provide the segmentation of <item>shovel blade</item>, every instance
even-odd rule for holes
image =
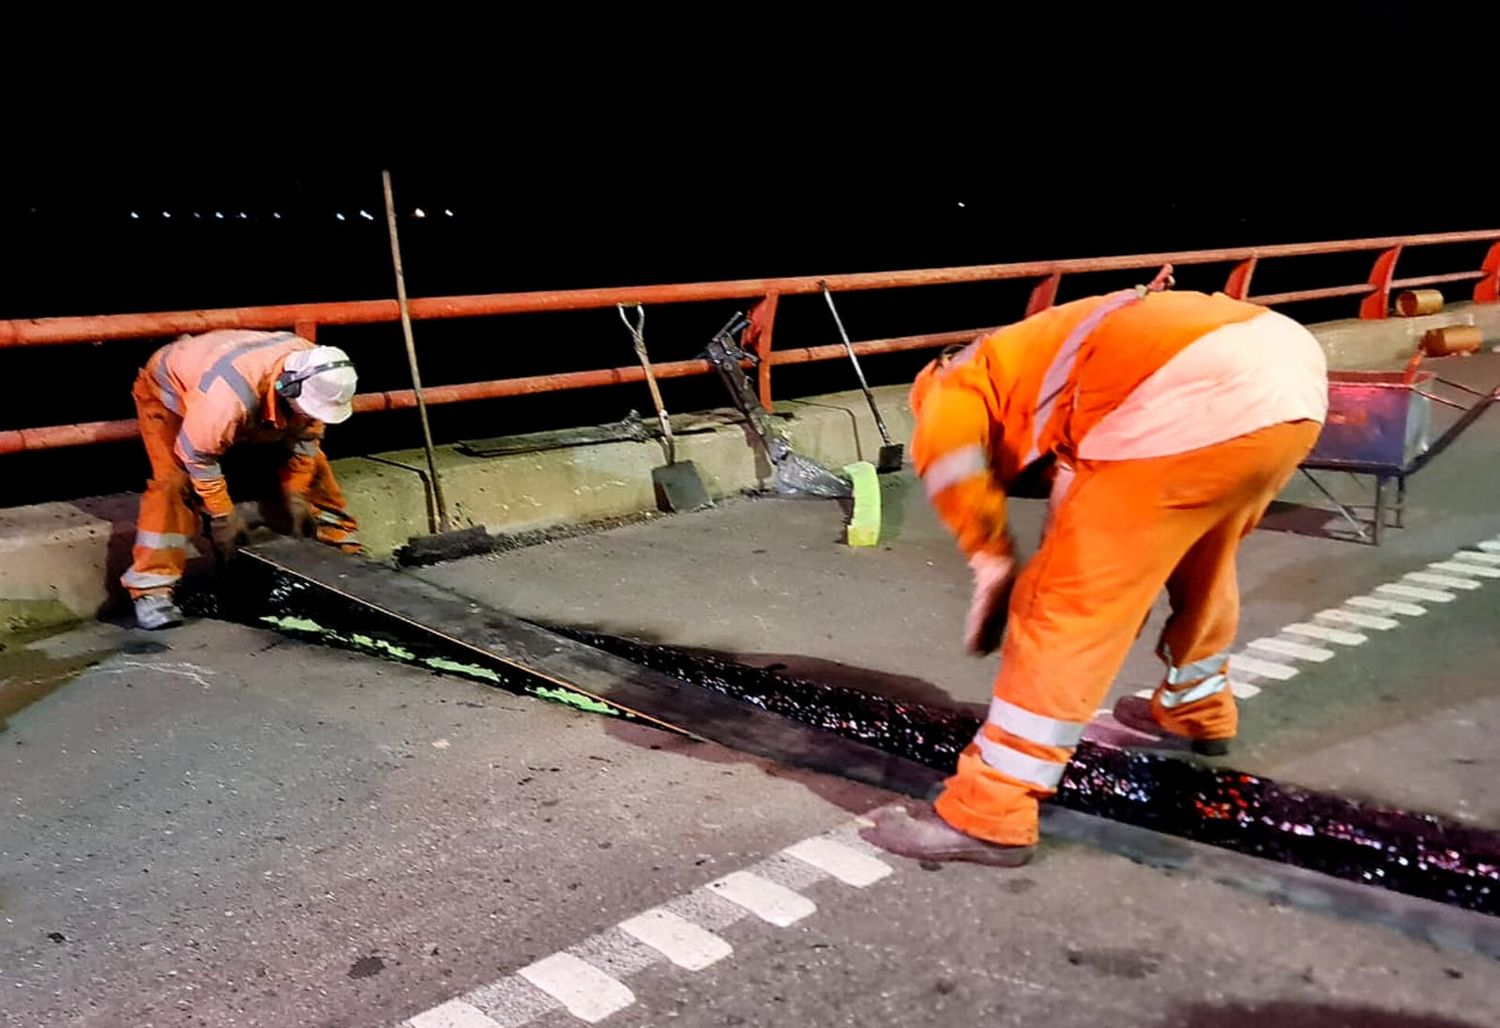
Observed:
[[[699,473],[692,461],[684,461],[653,468],[652,475],[655,494],[658,509],[668,513],[689,511],[713,506],[713,502]]]
[[[878,455],[876,466],[878,471],[884,473],[899,471],[903,465],[904,454],[903,445],[899,443],[881,445]]]

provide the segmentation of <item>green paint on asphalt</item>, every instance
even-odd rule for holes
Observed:
[[[420,660],[415,653],[385,640],[357,633],[346,638],[308,618],[266,615],[259,620],[284,631],[317,635],[326,641],[340,642],[385,656],[404,663],[419,663],[436,671],[454,674],[499,685],[506,684],[498,673],[481,665],[455,661],[440,657],[430,657]],[[565,688],[536,687],[524,690],[540,698],[568,705],[583,711],[628,718],[624,712],[610,705]]]

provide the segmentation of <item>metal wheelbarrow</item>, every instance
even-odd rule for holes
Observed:
[[[1329,414],[1316,445],[1299,468],[1364,541],[1379,546],[1384,527],[1404,528],[1407,479],[1417,473],[1469,428],[1496,399],[1496,391],[1481,392],[1426,371],[1408,372],[1355,371],[1329,372]],[[1351,504],[1339,501],[1312,472],[1340,472],[1373,478],[1373,504]],[[1461,415],[1434,440],[1432,436],[1432,407],[1434,403],[1458,410]],[[1466,394],[1468,405],[1434,393],[1435,384]],[[1396,489],[1394,504],[1388,504],[1388,486],[1394,481]],[[1368,520],[1359,516],[1362,511],[1370,511]]]

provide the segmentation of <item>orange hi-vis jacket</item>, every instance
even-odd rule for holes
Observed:
[[[942,367],[930,366],[913,386],[909,403],[918,419],[911,454],[929,497],[965,553],[1011,554],[1005,507],[1006,490],[1039,459],[1054,455],[1062,466],[1070,465],[1084,437],[1147,380],[1192,343],[1220,328],[1268,315],[1267,309],[1218,294],[1166,291],[1145,294],[1132,290],[1061,305],[981,337]]]
[[[218,460],[236,443],[267,443],[286,439],[290,448],[287,478],[289,492],[305,492],[315,472],[324,426],[319,422],[285,411],[277,401],[274,385],[290,353],[313,348],[314,344],[291,333],[224,330],[179,339],[157,351],[148,361],[144,377],[163,406],[183,419],[173,451],[186,470],[206,512],[213,518],[230,514],[233,506]]]

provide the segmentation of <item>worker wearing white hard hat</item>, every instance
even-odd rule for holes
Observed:
[[[291,333],[226,330],[180,338],[152,355],[133,388],[141,431],[153,472],[143,496],[131,567],[120,579],[134,600],[138,623],[145,628],[167,627],[183,620],[172,595],[194,549],[201,514],[206,515],[214,548],[222,558],[231,557],[246,534],[219,463],[224,454],[239,444],[268,444],[278,459],[280,521],[293,532],[354,553],[360,549],[356,525],[320,445],[325,425],[348,420],[358,379],[351,360],[341,348],[318,346]]]

